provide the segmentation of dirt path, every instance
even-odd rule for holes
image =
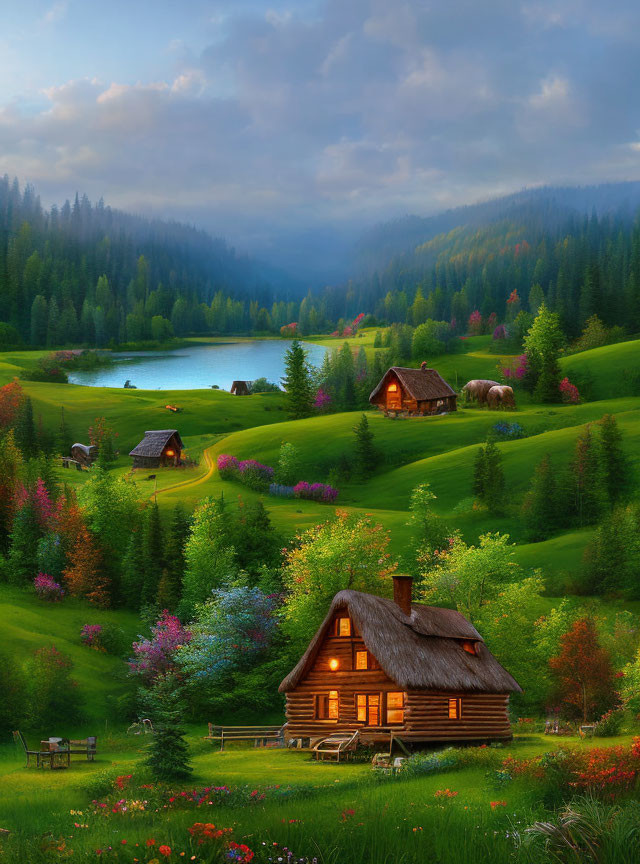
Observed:
[[[215,466],[210,451],[216,445],[212,445],[203,451],[203,459],[207,470],[204,474],[196,478],[184,480],[153,493],[150,497],[152,501],[156,495],[159,496],[183,488],[190,488],[203,483],[210,479],[214,471]]]

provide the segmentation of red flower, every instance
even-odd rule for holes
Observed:
[[[165,857],[167,857],[171,855],[171,847],[167,845],[160,845],[158,848],[158,852]]]

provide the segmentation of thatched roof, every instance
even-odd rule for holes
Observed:
[[[182,450],[184,445],[177,430],[173,429],[167,430],[154,430],[146,431],[144,437],[140,443],[130,452],[129,456],[154,457],[160,457],[163,451],[172,437],[175,436],[176,440],[176,447]]]
[[[406,615],[393,600],[351,590],[344,590],[336,594],[326,617],[300,661],[279,687],[282,693],[295,688],[313,664],[330,624],[338,610],[346,610],[360,633],[367,648],[374,656],[387,676],[403,689],[418,689],[502,693],[521,690],[517,682],[494,658],[476,629],[458,611],[412,603],[410,616]],[[468,654],[461,643],[469,640],[475,643],[477,655]]]
[[[243,380],[234,380],[231,385],[230,392],[231,394],[242,395],[248,394],[250,391],[249,386],[250,382]]]
[[[96,445],[86,445],[78,442],[72,445],[71,450],[77,449],[84,453],[87,458],[91,457],[96,453],[97,449]]]
[[[394,372],[403,388],[410,396],[418,401],[422,401],[447,398],[457,394],[435,369],[425,367],[419,369],[404,367],[391,367],[385,374],[370,396],[370,402],[385,386]]]

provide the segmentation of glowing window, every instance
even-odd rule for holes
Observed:
[[[351,635],[351,622],[349,618],[341,618],[343,617],[337,619],[335,627],[335,635],[343,637]]]
[[[471,641],[463,641],[462,646],[465,652],[475,656],[477,652],[475,643]]]
[[[324,719],[337,720],[339,715],[339,696],[338,691],[333,690],[326,694],[320,694],[316,696],[316,719]]]
[[[367,705],[367,698],[365,694],[358,694],[356,698],[357,702],[357,718],[358,722],[366,722],[367,712],[366,713]]]
[[[449,719],[461,719],[462,713],[462,700],[458,697],[453,698],[449,698],[448,703],[448,715]]]
[[[388,724],[402,724],[404,721],[404,692],[391,692],[387,694],[387,703],[386,720]]]
[[[365,650],[356,651],[356,670],[366,670],[369,668],[368,659],[368,652]]]
[[[396,383],[392,383],[388,385],[387,392],[389,392],[393,393],[397,392],[398,388]]]
[[[166,451],[166,456],[167,456],[171,457],[175,455],[175,451],[170,449]]]
[[[380,726],[380,694],[356,694],[356,699],[357,721],[365,723],[369,726]]]

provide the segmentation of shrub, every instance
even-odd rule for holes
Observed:
[[[275,496],[275,497],[292,498],[294,497],[294,486],[290,486],[282,484],[274,483],[269,484],[269,494]]]
[[[504,440],[514,440],[526,437],[526,433],[519,423],[511,423],[503,421],[495,424],[492,428],[492,430],[497,438]]]
[[[113,655],[118,656],[122,655],[125,647],[124,640],[124,633],[118,626],[111,624],[85,624],[81,631],[81,642],[87,647]]]
[[[271,392],[281,392],[279,386],[272,382],[268,381],[266,377],[260,377],[251,382],[249,388],[251,393],[255,394]]]
[[[338,497],[339,491],[333,487],[326,484],[318,483],[309,484],[307,481],[300,481],[294,488],[294,494],[296,498],[318,501],[324,503],[333,503]]]
[[[217,460],[217,467],[220,474],[224,479],[230,479],[236,476],[239,464],[239,460],[234,456],[227,454],[221,454]]]
[[[270,482],[272,481],[274,473],[274,469],[252,459],[240,461],[238,467],[239,478],[243,484],[256,491],[266,491]]]
[[[578,404],[580,401],[580,394],[577,386],[571,383],[567,376],[559,383],[559,390],[561,394],[563,402],[570,404]]]
[[[624,711],[619,708],[617,709],[611,709],[604,714],[596,723],[594,731],[594,735],[600,737],[609,737],[617,735],[621,732],[622,726],[624,722]]]
[[[38,597],[44,601],[53,602],[59,602],[65,594],[64,590],[52,577],[45,573],[40,572],[34,579],[34,588]]]

